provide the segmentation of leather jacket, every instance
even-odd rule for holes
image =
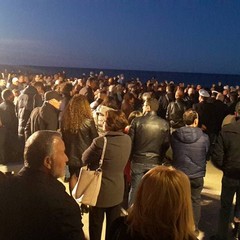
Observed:
[[[167,121],[157,116],[156,112],[151,111],[147,113],[141,117],[135,118],[131,124],[129,131],[129,135],[132,140],[132,155],[131,160],[135,163],[137,163],[162,164],[166,152],[169,146],[169,125]]]

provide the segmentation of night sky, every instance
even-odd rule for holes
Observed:
[[[36,0],[0,0],[0,64],[79,67],[142,70],[186,72],[235,74],[240,74],[240,1],[224,0],[142,0]]]

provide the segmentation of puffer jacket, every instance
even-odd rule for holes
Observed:
[[[167,121],[157,116],[156,112],[148,112],[148,113],[141,117],[135,118],[132,122],[129,131],[129,135],[132,140],[132,153],[131,158],[132,162],[136,163],[153,164],[162,164],[167,150],[169,146],[169,125]]]
[[[214,165],[222,170],[224,174],[224,176],[235,179],[240,179],[240,144],[239,146],[240,140],[240,120],[230,124],[225,125],[222,129],[219,135],[212,154],[212,161]]]
[[[206,156],[209,149],[209,145],[210,145],[208,136],[198,127],[182,127],[173,132],[171,139],[171,145],[173,152],[173,160],[172,165],[176,168],[182,171],[191,179],[197,178],[205,176],[206,168]]]

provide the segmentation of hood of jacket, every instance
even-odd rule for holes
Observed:
[[[201,137],[203,133],[201,129],[197,127],[180,127],[182,128],[178,128],[175,132],[173,132],[174,137],[180,141],[184,143],[193,143],[199,140]]]

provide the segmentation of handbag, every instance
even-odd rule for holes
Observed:
[[[72,195],[78,203],[80,203],[91,206],[96,206],[97,201],[100,190],[102,178],[102,166],[105,154],[107,142],[107,138],[105,136],[104,138],[104,144],[103,149],[99,163],[99,167],[95,170],[91,170],[86,166],[85,166],[81,168],[78,180],[73,190],[72,191]]]

